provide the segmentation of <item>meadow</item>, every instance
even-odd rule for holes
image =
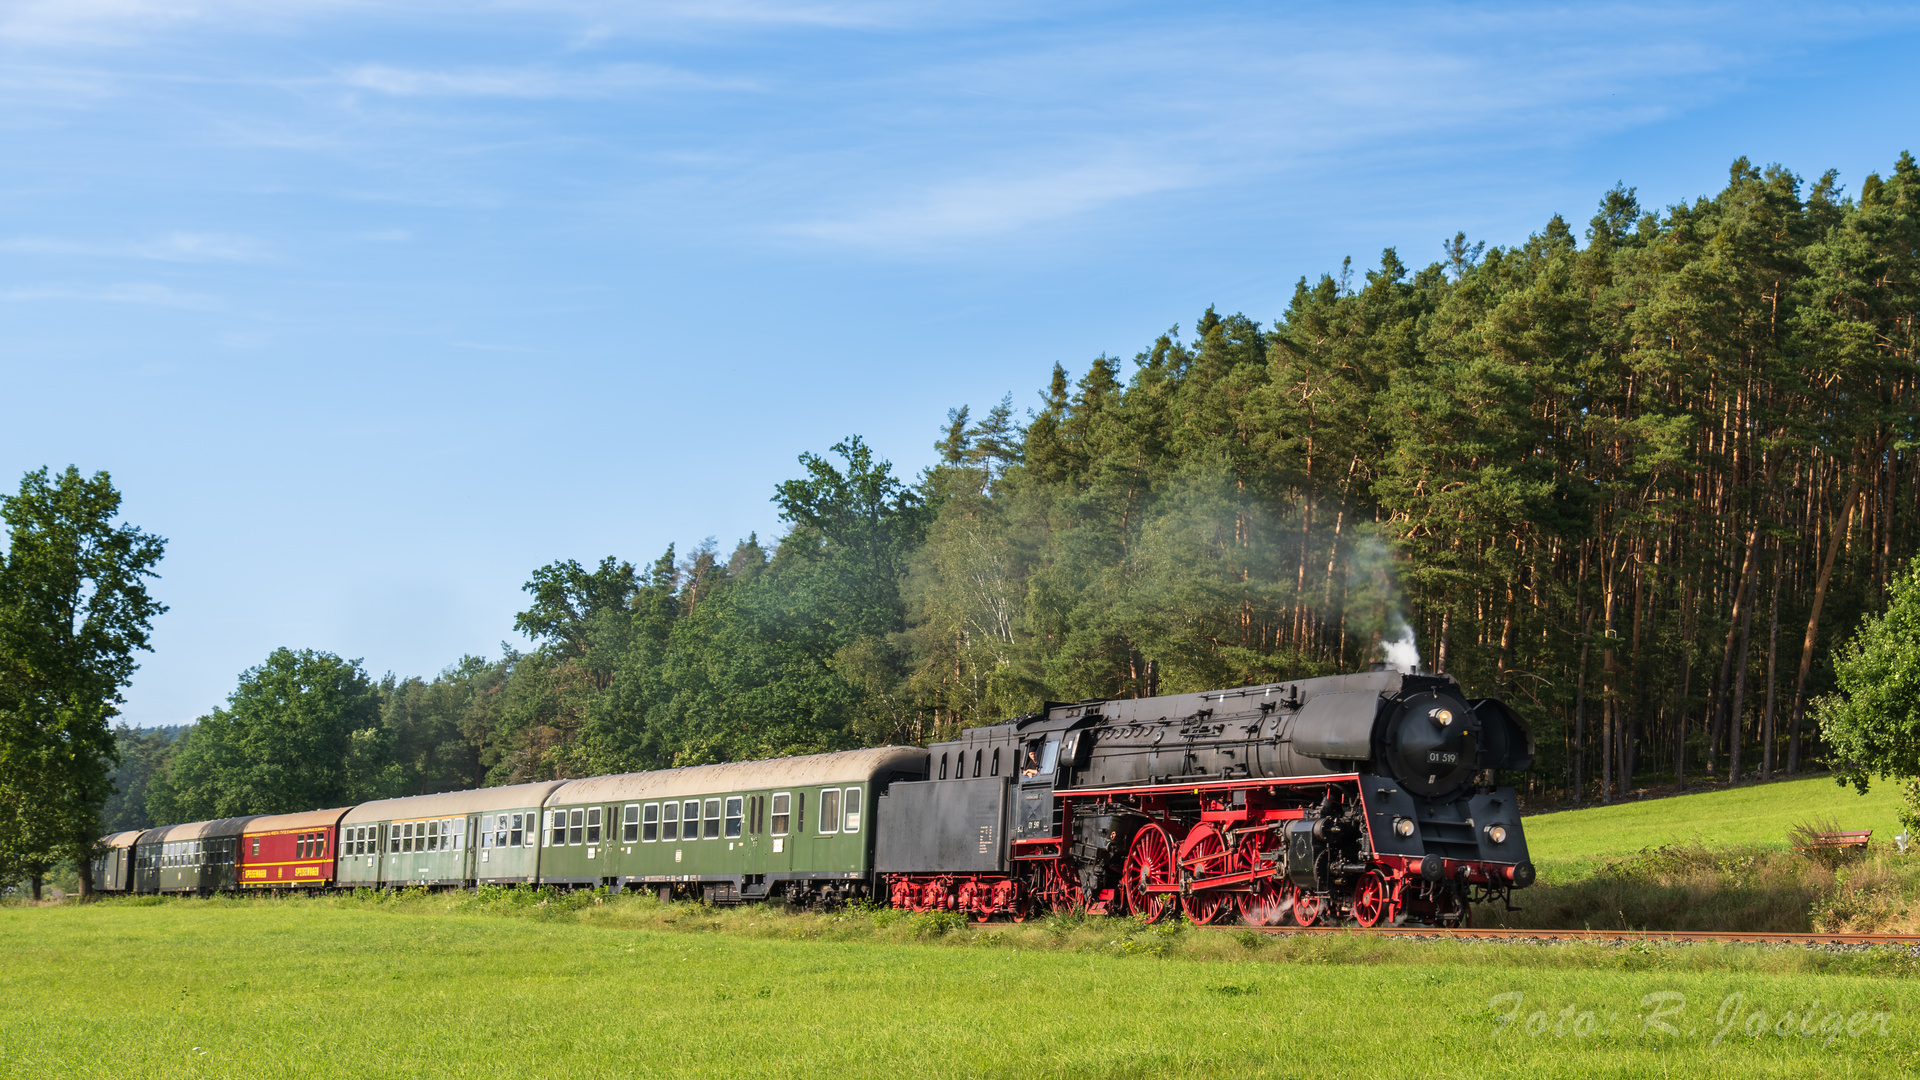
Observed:
[[[1607,861],[1629,857],[1644,849],[1677,844],[1710,848],[1753,847],[1786,850],[1789,831],[1798,824],[1812,821],[1831,822],[1840,830],[1873,830],[1875,844],[1889,849],[1899,829],[1898,814],[1901,803],[1898,783],[1876,782],[1864,796],[1823,776],[1639,801],[1632,801],[1525,817],[1524,824],[1528,846],[1543,883],[1561,884],[1587,877]]]
[[[1914,1013],[1917,960],[1900,949],[1848,955],[1753,947],[1527,946],[1341,938],[1281,939],[1117,919],[1066,918],[970,928],[955,919],[859,909],[827,915],[661,905],[648,898],[491,893],[307,900],[124,901],[0,910],[0,1066],[9,1075],[185,1077],[707,1077],[732,1075],[938,1077],[1298,1077],[1885,1076],[1920,1068]]]
[[[1538,884],[1516,896],[1518,912],[1486,904],[1474,910],[1477,925],[1551,929],[1580,928],[1608,929],[1920,932],[1920,854],[1900,854],[1893,843],[1900,804],[1898,785],[1879,783],[1864,797],[1824,776],[1530,816],[1523,820],[1530,853],[1540,872]],[[1814,858],[1791,847],[1789,831],[1808,824],[1845,830],[1873,829],[1869,850]]]

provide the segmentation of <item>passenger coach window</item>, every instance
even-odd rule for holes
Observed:
[[[824,789],[820,795],[819,831],[824,834],[837,832],[839,827],[839,804],[840,792],[836,789]]]
[[[713,839],[719,838],[721,827],[721,799],[707,799],[705,805],[704,838]]]
[[[402,829],[398,824],[388,826],[388,840],[390,853],[400,853],[402,845]]]
[[[642,836],[643,842],[655,842],[659,839],[660,825],[660,809],[659,804],[648,804],[643,808]]]
[[[565,811],[549,811],[551,831],[549,846],[565,846],[566,815]]]
[[[523,828],[523,818],[530,818],[534,815],[525,815],[516,813],[512,815],[509,846],[534,846],[533,830],[530,821],[524,822],[527,827]]]
[[[770,820],[772,836],[784,836],[789,833],[790,815],[790,793],[777,793],[772,795]]]
[[[728,797],[725,802],[725,831],[724,835],[728,838],[739,838],[742,834],[743,802],[742,797]]]
[[[700,804],[698,800],[690,800],[683,803],[682,812],[682,840],[697,840],[699,836]]]
[[[856,786],[845,789],[844,798],[845,822],[844,831],[848,833],[859,832],[862,808],[862,790]]]
[[[663,804],[663,811],[664,817],[662,829],[662,838],[667,841],[675,841],[678,836],[678,826],[679,806],[678,802],[668,802]]]
[[[256,837],[251,840],[251,849],[250,854],[257,857],[260,853],[260,838]]]
[[[628,804],[623,811],[623,828],[622,843],[632,843],[638,841],[639,829],[639,816],[640,808],[638,804]]]
[[[603,809],[597,806],[586,810],[586,821],[587,825],[586,842],[590,844],[598,844],[600,841]]]
[[[568,843],[577,845],[582,842],[583,820],[584,814],[583,810],[575,809],[568,814]]]
[[[494,817],[490,815],[482,815],[480,822],[480,846],[484,849],[493,847],[493,839]]]
[[[461,850],[465,829],[465,818],[447,820],[443,828],[443,833],[450,841],[449,850],[457,851]],[[324,835],[321,843],[324,850]]]

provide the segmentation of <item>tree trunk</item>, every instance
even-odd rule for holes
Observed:
[[[39,871],[35,871],[30,874],[30,882],[31,898],[35,903],[42,901],[44,874]]]
[[[92,898],[94,891],[94,884],[92,879],[93,861],[90,857],[77,860],[78,879],[77,894],[80,901],[85,902]]]
[[[1747,660],[1750,650],[1753,608],[1752,595],[1757,585],[1757,577],[1747,585],[1747,595],[1740,601],[1745,610],[1741,618],[1739,650],[1735,670],[1735,682],[1727,729],[1729,737],[1729,784],[1739,784],[1741,777],[1741,769],[1744,703],[1749,677]]]
[[[1760,522],[1757,516],[1749,534],[1743,566],[1736,590],[1723,656],[1723,664],[1715,688],[1711,704],[1706,772],[1710,777],[1715,774],[1728,692],[1734,670],[1735,646],[1739,636],[1750,581],[1757,569],[1757,542]]]
[[[1771,779],[1774,763],[1776,676],[1779,630],[1779,600],[1783,575],[1781,564],[1784,548],[1776,548],[1775,577],[1772,591],[1769,646],[1767,662],[1767,685],[1762,724],[1762,749],[1761,780]]]
[[[1800,755],[1800,738],[1806,702],[1805,689],[1810,672],[1822,609],[1836,559],[1853,507],[1863,488],[1859,476],[1856,472],[1843,503],[1836,507],[1830,523],[1828,543],[1816,582],[1797,675],[1790,728],[1786,774],[1791,776],[1796,774]],[[1882,453],[1891,436],[1882,438],[1870,460]]]

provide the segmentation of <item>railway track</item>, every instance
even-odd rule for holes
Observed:
[[[1819,945],[1899,945],[1920,949],[1920,934],[1864,933],[1608,930],[1557,930],[1486,928],[1388,927],[1367,928],[1334,926],[1296,927],[1209,927],[1208,929],[1245,930],[1272,935],[1345,935],[1464,940],[1546,941],[1589,941],[1615,943],[1731,943]]]

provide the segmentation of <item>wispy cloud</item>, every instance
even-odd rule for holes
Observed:
[[[879,248],[920,248],[989,237],[1090,211],[1113,202],[1189,186],[1196,180],[1193,171],[1181,165],[1083,164],[1019,173],[975,177],[927,185],[872,209],[788,226],[786,232],[838,244]]]
[[[490,68],[451,70],[421,70],[368,64],[338,72],[338,81],[347,86],[402,97],[481,97],[540,99],[598,97],[643,90],[752,90],[758,88],[751,80],[711,77],[667,66],[644,64],[620,64],[585,70],[546,68]]]
[[[268,260],[272,255],[265,245],[249,237],[229,234],[182,232],[171,232],[144,240],[117,242],[99,242],[47,237],[18,237],[0,241],[0,252],[126,259],[189,263],[230,262],[259,262]]]
[[[185,292],[151,282],[101,285],[63,284],[40,284],[0,290],[0,302],[25,304],[50,302],[94,304],[122,304],[196,310],[214,310],[223,306],[219,298]]]

